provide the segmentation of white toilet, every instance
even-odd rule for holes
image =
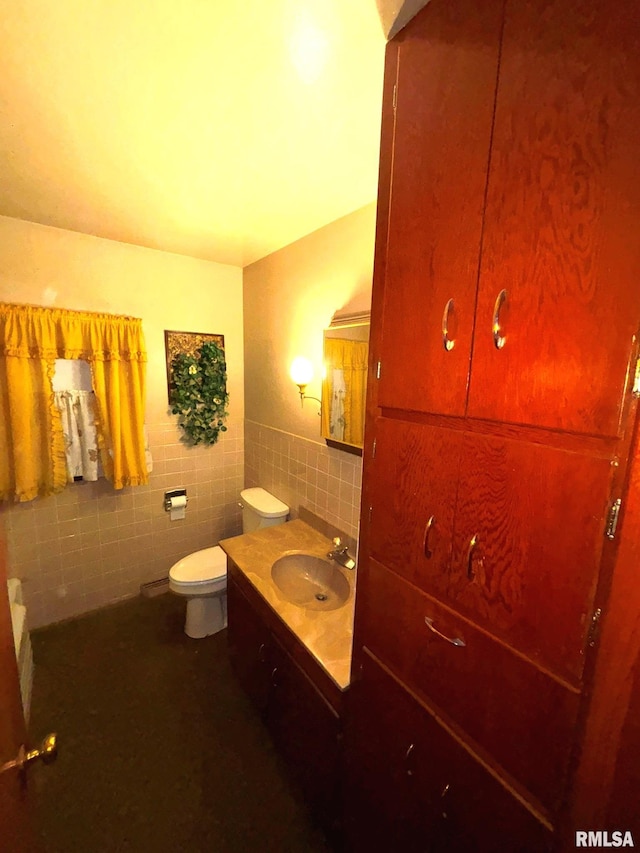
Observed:
[[[227,626],[226,592],[227,580],[226,555],[218,545],[191,553],[174,564],[169,571],[169,584],[171,592],[187,597],[185,633],[192,638],[200,638],[216,633]],[[283,523],[287,518],[289,507],[262,488],[257,487],[241,490],[241,500],[244,534],[258,529]]]

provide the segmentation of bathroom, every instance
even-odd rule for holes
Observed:
[[[19,579],[29,627],[34,631],[138,597],[142,585],[167,577],[170,567],[184,555],[241,532],[240,491],[246,486],[261,485],[286,503],[295,519],[302,507],[355,540],[357,536],[361,477],[361,457],[328,447],[320,437],[320,418],[316,401],[301,399],[288,371],[294,356],[304,356],[314,364],[315,375],[306,393],[320,397],[323,330],[340,309],[369,310],[373,269],[379,123],[384,37],[372,2],[366,46],[369,98],[362,111],[362,136],[369,134],[369,187],[308,221],[305,232],[296,221],[292,235],[278,244],[269,233],[264,250],[251,247],[251,262],[243,263],[236,249],[224,250],[225,262],[189,256],[189,250],[162,251],[149,239],[106,238],[109,228],[88,233],[10,214],[0,216],[0,301],[141,317],[148,358],[146,423],[153,466],[148,485],[115,491],[105,480],[73,483],[55,496],[1,507],[0,536],[6,542],[8,576]],[[165,330],[224,334],[229,401],[226,431],[213,447],[187,446],[168,406]],[[188,504],[184,520],[172,521],[164,508],[165,491],[179,487],[187,488]],[[34,740],[47,732],[34,730],[30,735]],[[46,723],[54,730],[58,724],[54,718]]]
[[[370,297],[373,256],[375,204],[370,204],[243,269],[155,251],[8,218],[0,217],[1,301],[37,304],[47,297],[55,306],[141,316],[148,354],[147,428],[153,464],[149,485],[114,491],[105,480],[70,485],[56,496],[4,507],[1,518],[8,544],[9,573],[21,577],[31,628],[38,628],[137,595],[141,585],[166,576],[172,564],[185,554],[241,532],[240,490],[246,486],[262,485],[290,506],[295,518],[301,505],[355,539],[357,529],[361,471],[361,458],[321,444],[318,405],[311,400],[302,405],[288,371],[293,356],[303,354],[314,362],[319,376],[324,328],[337,310],[357,297],[364,305]],[[230,403],[227,430],[213,447],[189,446],[182,442],[176,416],[168,412],[164,329],[224,333]],[[163,505],[165,491],[185,486],[189,500],[185,520],[172,522]],[[83,287],[89,268],[93,279],[90,292]],[[320,393],[320,381],[309,385],[309,393]],[[214,317],[204,329],[202,317]]]

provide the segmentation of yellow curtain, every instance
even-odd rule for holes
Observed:
[[[368,352],[368,342],[333,338],[325,338],[324,348],[325,370],[326,374],[323,382],[322,401],[322,436],[331,437],[331,403],[333,395],[333,370],[342,370],[346,391],[344,398],[344,428],[343,441],[348,444],[362,447],[364,436],[364,414],[366,395]]]
[[[55,404],[52,385],[55,358],[84,359],[90,363],[97,406],[97,424],[102,463],[105,474],[116,489],[148,482],[143,433],[146,388],[145,383],[146,355],[140,319],[112,315],[0,303],[0,499],[24,501],[60,491],[66,484],[64,446],[60,414]]]

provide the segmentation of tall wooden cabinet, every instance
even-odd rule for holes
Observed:
[[[354,650],[353,705],[347,740],[351,782],[350,847],[365,850],[373,838],[393,846],[402,826],[402,850],[552,850],[567,816],[592,682],[598,625],[607,615],[607,600],[616,558],[616,501],[623,496],[637,406],[640,309],[640,20],[630,0],[607,4],[594,0],[432,0],[387,47],[372,322],[370,382],[367,420]]]

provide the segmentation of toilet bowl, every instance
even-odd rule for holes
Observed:
[[[169,571],[169,587],[172,592],[187,597],[185,633],[192,638],[201,638],[217,632],[226,626],[226,592],[227,580],[226,555],[218,545],[191,553],[174,564]]]
[[[194,552],[184,557],[172,566],[169,572],[169,585],[171,592],[187,598],[185,632],[191,638],[202,638],[218,632],[227,626],[226,592],[227,584],[226,554],[218,545]],[[243,533],[282,523],[286,520],[289,510],[288,506],[262,488],[255,487],[241,491],[241,505],[243,512]]]

